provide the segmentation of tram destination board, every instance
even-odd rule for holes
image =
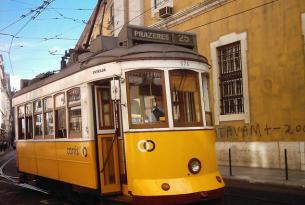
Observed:
[[[157,29],[144,27],[134,26],[129,25],[125,28],[125,32],[121,32],[121,39],[126,42],[127,38],[128,40],[128,47],[138,43],[138,42],[153,43],[163,43],[184,46],[192,49],[196,49],[196,35],[191,33],[181,32],[170,31],[161,29]]]

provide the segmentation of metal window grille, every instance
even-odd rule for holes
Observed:
[[[220,96],[220,105],[221,115],[244,113],[244,105],[243,90],[242,67],[241,56],[241,52],[240,41],[217,48],[219,68]]]

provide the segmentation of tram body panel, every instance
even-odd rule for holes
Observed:
[[[95,157],[95,141],[71,142],[56,142],[56,147],[57,157],[59,165],[59,176],[60,180],[73,184],[79,185],[85,187],[96,189],[97,187],[97,181],[96,170],[97,172]],[[73,153],[68,153],[69,148]],[[84,151],[85,148],[88,151]]]
[[[58,162],[56,159],[56,143],[54,142],[34,142],[33,144],[35,148],[35,155],[37,163],[37,175],[47,177],[53,179],[59,179],[58,172]]]
[[[17,141],[16,146],[18,161],[18,165],[19,171],[20,171],[37,175],[37,172],[36,160],[35,151],[34,142]]]
[[[215,176],[220,176],[216,162],[216,157],[214,145],[215,141],[215,134],[214,130],[195,130],[190,131],[178,131],[127,133],[125,135],[126,158],[127,164],[129,188],[133,195],[140,196],[150,196],[175,195],[206,191],[221,188],[225,185],[217,181]],[[191,158],[196,158],[200,160],[202,164],[202,169],[198,174],[192,175],[188,169],[188,163]],[[164,191],[161,187],[163,183],[168,183],[171,187],[168,191]],[[150,144],[143,146],[143,142],[148,140],[153,141],[154,145]],[[146,151],[150,149],[152,151]]]
[[[94,189],[98,188],[97,176],[96,171],[97,170],[95,158],[96,153],[95,148],[95,141],[43,141],[36,142],[26,141],[17,141],[17,151],[19,171],[52,179],[58,180],[80,186]]]

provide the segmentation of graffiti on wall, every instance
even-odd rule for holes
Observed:
[[[218,126],[216,127],[217,137],[220,138],[235,138],[256,137],[268,136],[279,135],[286,135],[284,136],[290,135],[301,134],[305,134],[305,123],[304,125],[298,124],[299,125],[284,124],[280,126],[273,126],[266,124],[244,124],[246,125],[238,126]]]

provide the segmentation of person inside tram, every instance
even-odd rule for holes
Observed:
[[[162,96],[155,96],[153,109],[152,110],[152,121],[154,122],[166,120],[163,118],[165,117],[164,110],[162,107],[163,103],[162,100]]]

